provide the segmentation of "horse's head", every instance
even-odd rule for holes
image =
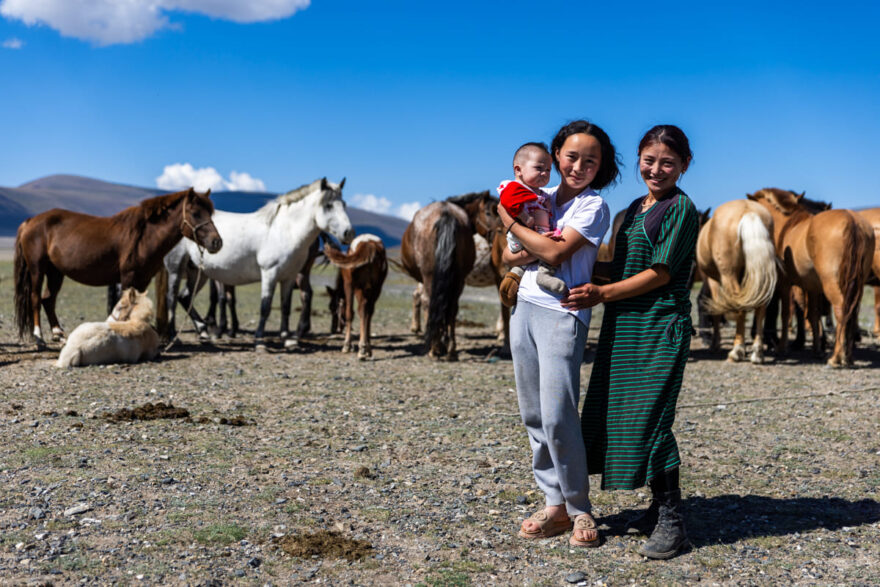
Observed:
[[[346,205],[342,198],[342,189],[345,182],[344,178],[339,184],[335,184],[324,178],[320,182],[320,202],[315,214],[315,220],[318,227],[323,231],[332,235],[344,244],[348,244],[356,235],[346,211]]]
[[[191,188],[185,193],[181,224],[182,235],[192,240],[212,254],[218,252],[222,246],[222,240],[211,218],[214,211],[214,205],[210,198],[210,189],[204,193],[200,193]]]
[[[501,221],[497,211],[499,199],[491,195],[488,191],[471,193],[447,198],[447,202],[458,205],[466,212],[475,232],[491,241],[492,233],[501,228]]]
[[[775,188],[764,188],[752,194],[747,194],[747,198],[763,205],[768,208],[771,212],[775,211],[785,216],[789,216],[795,212],[803,209],[801,202],[805,193],[798,194],[794,192]]]
[[[124,291],[107,320],[109,322],[123,322],[132,321],[147,322],[153,319],[153,304],[146,292],[139,292],[135,287],[129,287]]]

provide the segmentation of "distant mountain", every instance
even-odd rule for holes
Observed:
[[[113,215],[125,208],[138,204],[141,200],[165,193],[161,190],[124,185],[73,175],[52,175],[12,188],[0,187],[0,236],[14,236],[19,225],[26,218],[53,208],[61,208],[99,216]],[[388,248],[398,246],[408,222],[400,218],[379,214],[348,206],[348,213],[357,234],[372,233],[380,237]],[[244,213],[255,211],[267,202],[275,198],[278,194],[243,192],[213,192],[211,196],[217,210]]]

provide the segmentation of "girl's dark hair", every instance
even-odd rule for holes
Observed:
[[[666,146],[677,154],[681,159],[684,164],[688,164],[693,158],[693,154],[690,148],[689,141],[684,132],[678,127],[674,125],[656,125],[647,132],[640,141],[637,154],[640,155],[643,149],[653,144],[660,143]]]
[[[577,120],[569,123],[561,128],[551,142],[551,155],[555,169],[560,172],[557,154],[565,142],[567,138],[573,135],[582,133],[592,136],[599,142],[601,149],[601,158],[600,167],[594,179],[588,186],[593,189],[599,190],[617,181],[621,164],[619,157],[608,135],[599,126],[584,120]]]

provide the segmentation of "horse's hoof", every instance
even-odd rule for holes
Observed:
[[[364,361],[368,360],[369,356],[369,355],[359,353],[357,359],[358,357],[358,361]]]
[[[299,347],[299,343],[298,339],[292,338],[287,338],[284,342],[284,348],[288,350],[292,349],[297,348]]]
[[[350,345],[348,345],[344,344],[342,347],[341,352],[346,353],[347,353],[351,352],[352,349]]]
[[[266,353],[267,351],[267,346],[263,343],[256,343],[255,346],[255,352],[260,353]]]
[[[764,358],[762,354],[752,353],[751,357],[750,358],[750,362],[757,365],[762,364],[763,364],[764,360]]]
[[[745,348],[741,345],[737,345],[728,355],[727,360],[730,362],[739,362],[745,359],[746,353]]]
[[[200,331],[198,335],[199,340],[202,342],[207,342],[211,340],[211,335],[206,331]]]

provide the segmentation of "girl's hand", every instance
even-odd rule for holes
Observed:
[[[590,308],[604,301],[603,296],[603,286],[599,286],[592,283],[586,283],[581,285],[575,286],[569,289],[568,295],[561,299],[561,305],[568,310],[578,310]]]

